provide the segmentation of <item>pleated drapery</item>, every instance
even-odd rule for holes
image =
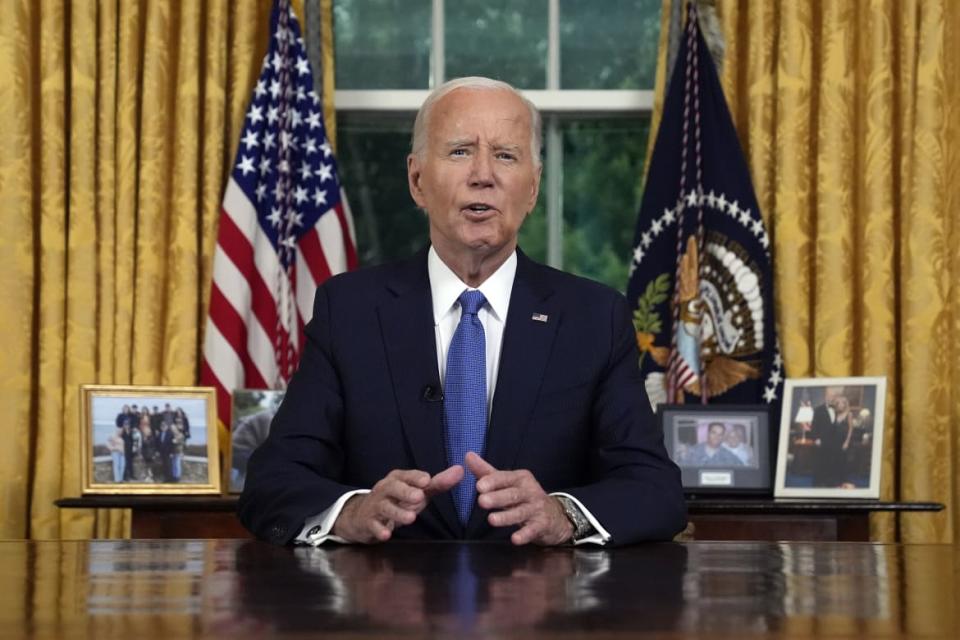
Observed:
[[[881,490],[883,498],[943,502],[948,509],[937,515],[874,516],[872,538],[910,542],[951,542],[957,539],[960,480],[960,351],[960,236],[960,62],[960,4],[949,0],[789,1],[717,0],[714,4],[725,43],[721,82],[750,168],[758,200],[774,242],[777,318],[788,376],[886,375],[888,379]],[[662,45],[655,119],[659,118],[665,61]],[[664,4],[664,26],[672,12],[670,0]]]
[[[0,537],[67,538],[122,536],[130,530],[126,511],[57,510],[54,499],[79,494],[79,386],[84,383],[196,385],[212,258],[224,185],[238,143],[244,112],[267,45],[271,1],[263,0],[193,2],[14,0],[0,3],[0,217],[0,352],[6,356],[0,377],[0,402],[6,411],[0,455]]]

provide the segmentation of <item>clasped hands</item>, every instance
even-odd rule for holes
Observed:
[[[466,466],[477,478],[476,486],[479,506],[489,511],[488,522],[493,527],[520,526],[511,536],[511,542],[516,545],[534,544],[547,545],[563,544],[572,538],[573,528],[557,499],[547,494],[529,470],[498,470],[474,452],[469,452],[465,459]],[[411,524],[434,496],[449,490],[463,480],[465,473],[463,466],[454,465],[431,477],[427,472],[416,470],[394,470],[373,486],[370,493],[354,496],[347,501],[334,524],[332,533],[348,541],[362,543],[375,543],[389,540],[395,527]]]

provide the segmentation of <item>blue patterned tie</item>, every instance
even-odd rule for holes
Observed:
[[[486,301],[481,291],[464,291],[460,296],[461,318],[450,344],[447,361],[444,391],[444,415],[446,430],[446,445],[449,464],[463,464],[466,453],[470,450],[482,455],[487,419],[487,404],[484,330],[476,314]],[[467,524],[474,503],[476,478],[467,470],[464,479],[452,489],[454,500],[461,523]]]

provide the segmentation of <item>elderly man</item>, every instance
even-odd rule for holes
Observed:
[[[446,83],[432,92],[418,112],[407,169],[411,196],[429,217],[430,246],[409,260],[337,276],[318,288],[303,357],[265,443],[252,456],[239,506],[240,520],[257,536],[277,543],[380,542],[390,539],[509,539],[513,544],[614,543],[669,539],[686,525],[679,471],[667,457],[637,369],[638,354],[626,300],[610,288],[533,263],[516,247],[519,228],[536,203],[540,181],[540,117],[535,107],[508,84],[483,78],[465,78]]]

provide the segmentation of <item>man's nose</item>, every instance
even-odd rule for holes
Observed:
[[[491,157],[485,152],[478,152],[473,157],[473,161],[471,166],[470,181],[471,186],[480,187],[489,186],[494,183],[493,164]]]

